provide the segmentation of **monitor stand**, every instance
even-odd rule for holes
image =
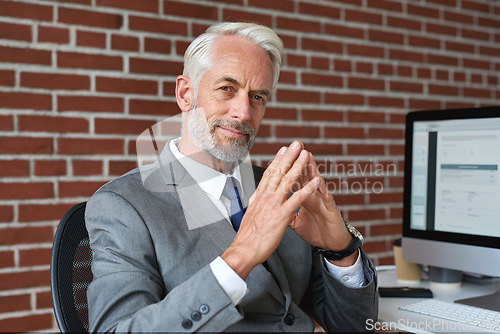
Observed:
[[[463,275],[461,271],[454,270],[431,266],[429,266],[429,277],[430,285],[437,288],[444,289],[453,289],[460,288],[462,283],[462,279]]]

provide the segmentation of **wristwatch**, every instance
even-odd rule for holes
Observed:
[[[345,248],[339,251],[326,250],[318,248],[318,251],[327,259],[333,261],[337,261],[342,259],[354,253],[363,243],[363,237],[361,233],[353,226],[349,222],[344,222],[348,230],[353,236],[354,238],[350,244]]]

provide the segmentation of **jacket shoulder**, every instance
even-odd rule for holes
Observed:
[[[144,187],[139,168],[136,168],[108,182],[99,188],[96,193],[108,191],[117,193],[121,193],[125,190],[134,190],[136,191]]]

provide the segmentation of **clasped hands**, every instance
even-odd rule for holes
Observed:
[[[238,232],[232,243],[221,256],[235,272],[245,279],[254,267],[266,261],[279,244],[287,226],[291,228],[305,241],[311,245],[330,250],[342,250],[352,241],[352,235],[347,231],[339,210],[332,196],[327,189],[325,181],[320,174],[312,154],[304,149],[303,143],[295,141],[288,147],[282,147],[266,170],[255,192],[250,199],[249,205],[243,218]],[[352,265],[355,260],[356,252],[349,257],[333,263],[343,266]],[[299,212],[295,212],[300,207]]]

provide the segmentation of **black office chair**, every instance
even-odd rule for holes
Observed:
[[[62,332],[89,332],[88,308],[86,291],[93,277],[91,270],[92,253],[89,244],[88,234],[85,224],[85,212],[86,202],[75,205],[61,219],[54,238],[51,261],[51,289],[54,312],[59,327]]]

